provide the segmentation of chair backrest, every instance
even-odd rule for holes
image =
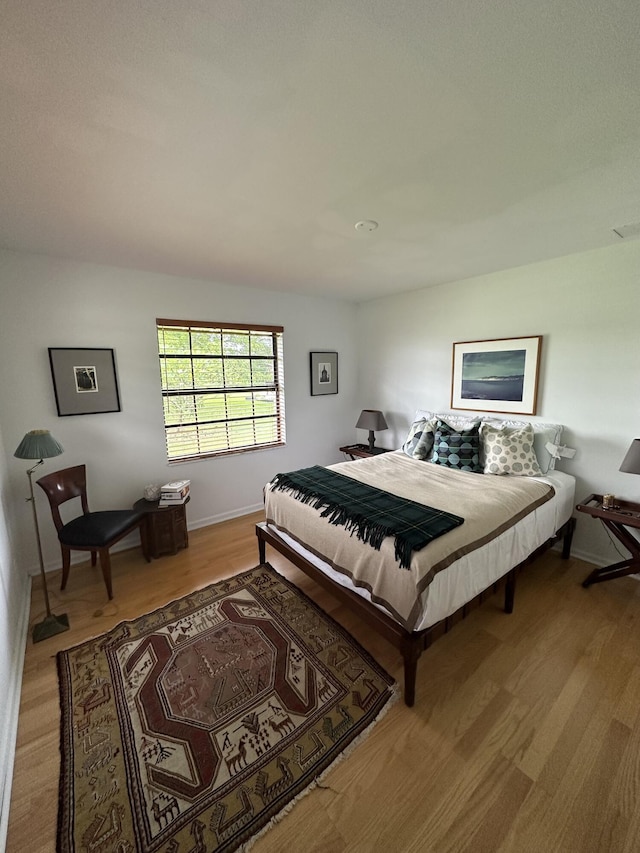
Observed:
[[[43,489],[48,498],[56,530],[60,530],[64,523],[60,515],[59,506],[69,500],[76,497],[81,497],[82,510],[85,515],[89,512],[86,488],[86,466],[83,464],[54,472],[37,480],[37,484]]]

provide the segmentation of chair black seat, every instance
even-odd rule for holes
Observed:
[[[139,529],[143,554],[146,560],[150,561],[147,537],[145,530],[145,512],[130,509],[90,512],[88,504],[85,465],[78,465],[47,475],[36,482],[44,491],[48,498],[62,553],[62,571],[61,590],[65,590],[70,570],[70,554],[72,549],[91,551],[91,565],[95,566],[99,553],[102,572],[109,599],[113,598],[109,549],[135,529]],[[80,499],[82,514],[65,524],[60,513],[60,505],[75,499]]]
[[[77,517],[63,526],[58,533],[59,541],[69,547],[93,547],[97,549],[118,538],[141,518],[141,513],[133,510],[110,510],[93,512]]]

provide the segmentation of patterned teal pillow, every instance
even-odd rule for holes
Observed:
[[[423,461],[429,459],[433,447],[434,433],[434,426],[433,421],[422,418],[413,422],[402,448],[405,454],[413,458],[419,459]]]
[[[439,419],[436,424],[433,450],[431,461],[436,464],[469,472],[482,473],[482,467],[480,463],[480,439],[479,430],[480,422],[476,422],[468,427],[458,431]]]

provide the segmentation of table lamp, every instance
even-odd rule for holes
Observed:
[[[640,474],[640,439],[634,439],[631,444],[624,458],[619,470],[622,472],[629,473]]]
[[[70,629],[67,613],[60,616],[52,614],[49,599],[41,545],[35,498],[33,490],[32,477],[33,473],[43,462],[45,458],[55,457],[63,452],[63,447],[53,438],[48,430],[40,429],[28,432],[23,438],[13,456],[22,459],[39,460],[34,466],[27,470],[29,480],[30,496],[26,500],[31,502],[37,543],[39,560],[46,607],[46,616],[43,621],[34,626],[32,636],[35,643]]]
[[[373,452],[374,448],[375,438],[374,432],[380,430],[384,430],[388,428],[386,421],[382,412],[378,410],[372,410],[366,409],[362,411],[356,424],[356,428],[361,429],[365,429],[369,431],[368,436],[369,452]]]

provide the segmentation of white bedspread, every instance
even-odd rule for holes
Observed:
[[[341,473],[385,490],[463,516],[465,523],[414,554],[409,571],[400,568],[394,558],[392,539],[385,540],[379,553],[348,534],[343,528],[328,524],[315,509],[296,500],[285,492],[273,492],[267,487],[265,499],[267,520],[291,546],[302,553],[337,582],[352,589],[384,610],[409,630],[421,630],[453,612],[520,562],[548,538],[570,517],[573,506],[574,479],[570,476],[553,472],[543,478],[503,477],[469,474],[411,459],[400,451],[354,462],[342,463],[329,467]]]

